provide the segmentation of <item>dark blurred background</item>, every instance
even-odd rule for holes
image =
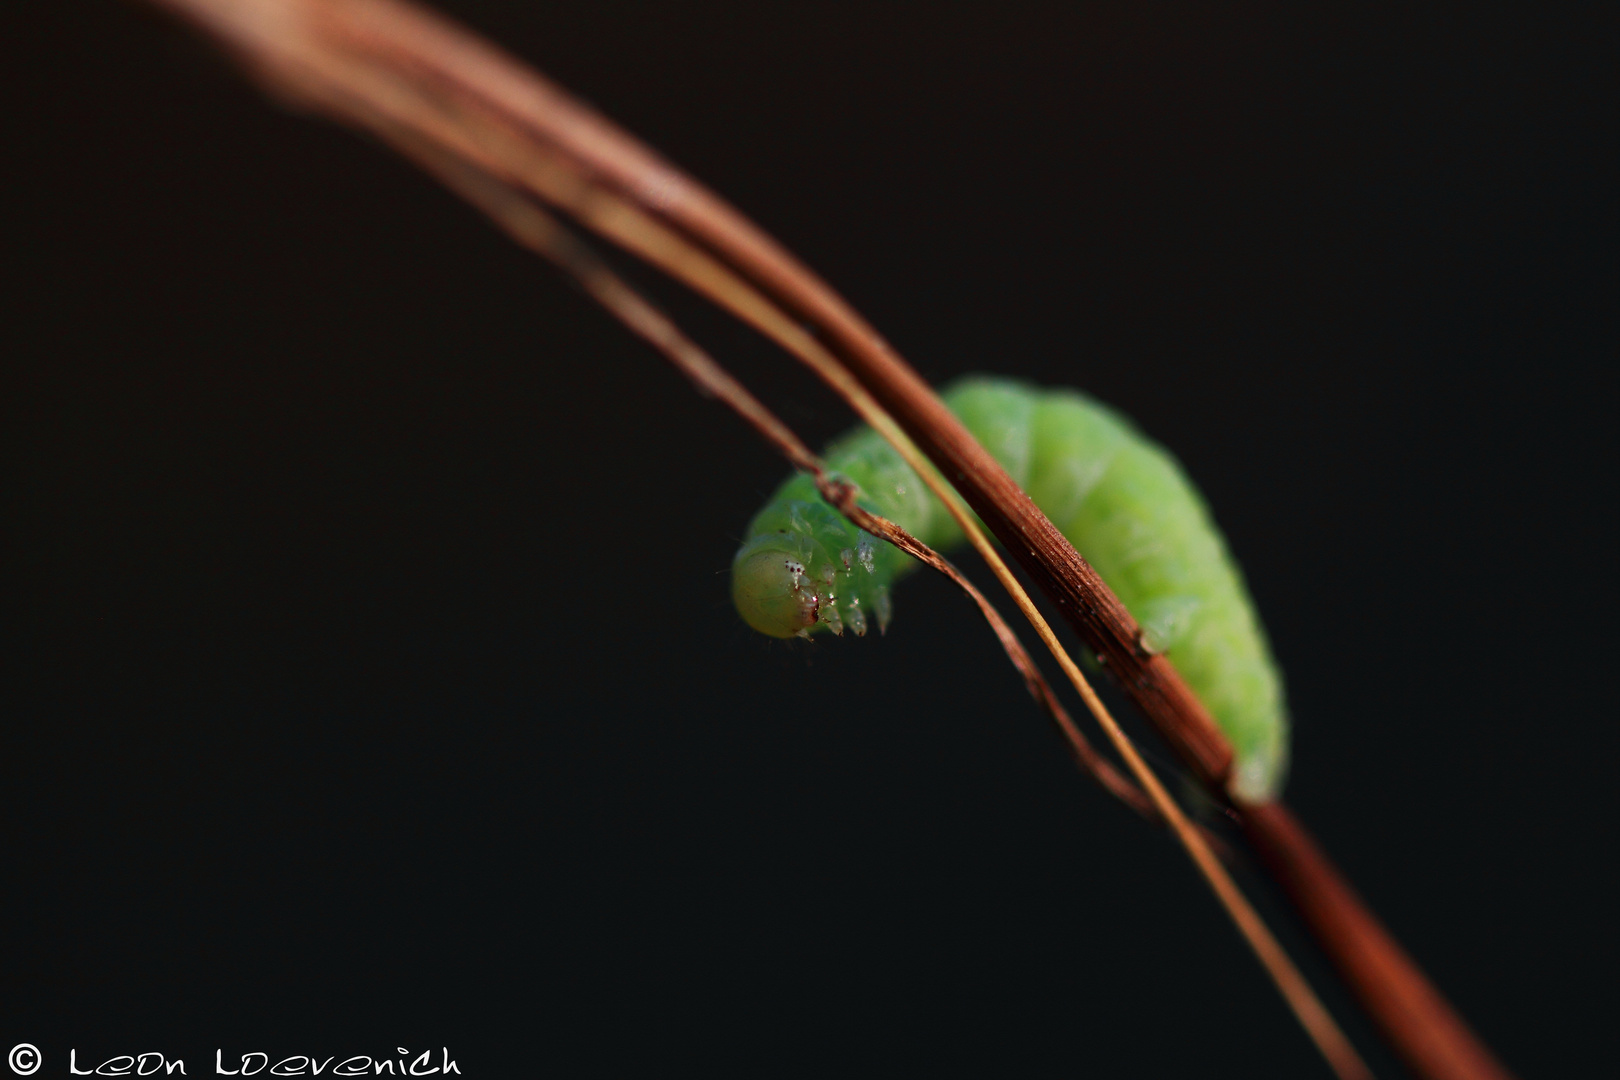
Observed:
[[[729,607],[726,571],[742,526],[785,470],[752,436],[529,255],[384,150],[267,102],[201,43],[130,2],[7,5],[5,358],[0,369],[0,1043],[40,1045],[47,1075],[153,1049],[212,1075],[214,1051],[378,1055],[448,1046],[466,1076],[887,1074],[1317,1076],[1327,1072],[1177,849],[1079,777],[969,607],[936,580],[908,581],[887,638],[788,646],[750,635]],[[1616,296],[1612,25],[1531,9],[1359,4],[544,4],[459,1],[442,5],[576,90],[740,206],[832,281],[931,379],[984,369],[1085,388],[1136,416],[1200,481],[1245,568],[1288,678],[1298,740],[1288,799],[1476,1029],[1524,1076],[1569,1076],[1611,1059],[1615,1006]],[[762,342],[642,270],[632,270],[692,332],[814,441],[849,423],[830,395]]]

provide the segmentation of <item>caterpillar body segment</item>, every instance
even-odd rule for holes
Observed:
[[[970,376],[943,391],[943,400],[1092,565],[1142,626],[1144,646],[1167,653],[1233,744],[1235,755],[1233,793],[1250,800],[1272,799],[1280,789],[1286,768],[1288,728],[1281,679],[1243,580],[1200,495],[1169,452],[1141,435],[1125,417],[1075,390],[1042,390],[1011,380]],[[739,612],[754,629],[776,637],[886,628],[891,617],[890,586],[918,564],[902,553],[857,529],[821,500],[810,477],[800,474],[787,481],[751,523],[733,565],[733,598]],[[962,541],[960,529],[912,471],[876,432],[862,427],[833,443],[824,456],[830,470],[856,483],[861,505],[895,522],[929,546],[944,550]]]

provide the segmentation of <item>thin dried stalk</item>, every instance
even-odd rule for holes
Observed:
[[[704,391],[725,402],[796,467],[812,475],[822,496],[857,526],[894,545],[953,581],[976,603],[1033,696],[1064,733],[1082,766],[1107,789],[1149,816],[1167,821],[1307,1032],[1341,1080],[1372,1080],[1371,1072],[1212,851],[1207,836],[1186,817],[1143,760],[975,522],[924,461],[914,462],[924,479],[932,479],[940,496],[1041,636],[1146,792],[1134,787],[1097,753],[1073,722],[1009,626],[979,590],[953,565],[895,524],[858,506],[855,487],[829,475],[820,459],[793,432],[705,352],[545,212],[506,186],[437,152],[406,132],[390,132],[387,136],[522,243],[560,265],[600,304],[662,353]],[[917,454],[901,435],[901,453]]]
[[[1233,756],[1225,739],[1166,659],[1143,648],[1137,625],[1091,569],[913,371],[834,291],[727,204],[530,69],[458,27],[401,0],[150,0],[209,30],[269,87],[353,123],[379,119],[409,127],[498,179],[564,210],[588,227],[654,263],[759,327],[801,356],[819,349],[842,363],[952,481],[1006,547],[1048,594],[1194,774],[1218,795],[1224,794]],[[1333,872],[1331,864],[1282,805],[1237,808],[1247,833],[1274,864],[1293,868],[1282,878],[1316,936],[1396,1049],[1420,1075],[1435,1080],[1507,1078],[1507,1073]],[[1377,965],[1354,962],[1370,950],[1381,956]],[[741,294],[730,287],[737,278],[752,286]]]
[[[1095,749],[1074,722],[1008,624],[982,594],[954,566],[891,523],[856,505],[852,488],[828,475],[824,464],[795,433],[728,372],[551,215],[505,185],[448,157],[406,132],[389,132],[384,136],[459,195],[486,214],[515,241],[556,263],[587,293],[631,331],[657,349],[703,393],[723,401],[796,468],[813,475],[823,496],[858,526],[904,549],[961,587],[978,606],[1037,703],[1063,733],[1081,768],[1106,790],[1149,821],[1162,820],[1151,800]]]

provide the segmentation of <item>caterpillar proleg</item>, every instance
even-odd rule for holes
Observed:
[[[1141,625],[1146,647],[1165,652],[1220,725],[1236,751],[1233,792],[1253,801],[1276,797],[1287,765],[1287,727],[1282,682],[1240,573],[1199,494],[1170,453],[1144,436],[1122,415],[1075,390],[1043,390],[1005,378],[967,377],[942,392],[945,402],[1100,574]],[[894,547],[877,542],[821,500],[809,475],[799,474],[785,482],[749,525],[733,564],[733,598],[739,613],[756,630],[775,637],[806,636],[822,629],[864,635],[871,625],[885,631],[891,618],[890,585],[917,564]],[[859,485],[861,503],[938,550],[961,542],[960,529],[910,468],[876,432],[862,427],[833,442],[824,455],[829,469]]]

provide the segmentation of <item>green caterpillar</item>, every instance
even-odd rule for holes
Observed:
[[[969,377],[942,392],[945,402],[1100,574],[1139,622],[1148,648],[1169,652],[1180,673],[1207,707],[1235,748],[1233,793],[1256,802],[1276,797],[1286,768],[1288,727],[1281,678],[1241,576],[1196,489],[1168,451],[1144,437],[1119,413],[1074,390],[1042,390],[1005,378]],[[823,628],[864,635],[872,623],[884,631],[891,618],[890,584],[918,564],[890,545],[877,542],[821,500],[808,474],[790,478],[751,522],[733,564],[733,602],[748,625],[772,637],[806,636]],[[824,455],[830,470],[858,484],[860,502],[938,550],[963,541],[959,526],[879,434],[863,427],[834,442]]]

